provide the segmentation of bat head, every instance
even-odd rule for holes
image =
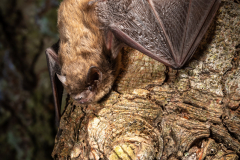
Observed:
[[[99,68],[95,66],[91,66],[88,71],[86,76],[82,76],[80,79],[79,77],[77,83],[71,84],[72,82],[76,82],[76,80],[71,78],[74,78],[70,76],[57,75],[58,78],[62,83],[67,90],[67,91],[73,99],[79,103],[83,104],[87,104],[99,101],[106,93],[103,92],[109,92],[111,85],[109,85],[109,83],[113,84],[114,79],[111,74],[103,72]],[[109,77],[111,78],[106,78]]]

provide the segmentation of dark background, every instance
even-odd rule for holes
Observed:
[[[1,0],[0,5],[0,160],[46,160],[51,159],[51,153],[53,149],[56,130],[54,119],[54,108],[52,99],[52,95],[46,60],[44,50],[58,40],[57,27],[57,9],[61,0]]]

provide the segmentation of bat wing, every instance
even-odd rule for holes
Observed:
[[[61,74],[61,68],[59,64],[58,57],[57,52],[58,54],[59,42],[57,43],[51,47],[46,49],[46,56],[48,67],[50,77],[52,88],[54,100],[55,109],[56,119],[56,123],[58,127],[59,125],[59,124],[61,113],[61,104],[63,89],[62,83],[59,80],[56,75],[56,73],[59,74]]]
[[[140,51],[141,52],[173,68],[181,68],[192,56],[205,33],[211,22],[220,4],[221,0],[120,0],[107,0],[103,1],[99,1],[96,9],[100,22],[120,40],[129,46]]]

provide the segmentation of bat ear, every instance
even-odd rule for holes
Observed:
[[[99,71],[101,70],[97,67],[93,66],[92,65],[89,69],[87,76],[87,83],[91,84],[91,85],[97,81],[100,82],[102,81],[102,71]]]
[[[58,79],[62,82],[62,84],[66,85],[66,76],[64,76],[57,74]]]
[[[109,31],[105,31],[104,36],[105,34],[104,38],[105,36],[105,44],[108,51],[110,52],[113,59],[116,59],[120,51],[124,46],[125,44],[121,42],[121,41],[116,38],[112,32],[108,30]]]

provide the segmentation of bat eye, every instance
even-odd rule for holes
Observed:
[[[88,88],[91,92],[92,90],[92,86],[89,86]]]

